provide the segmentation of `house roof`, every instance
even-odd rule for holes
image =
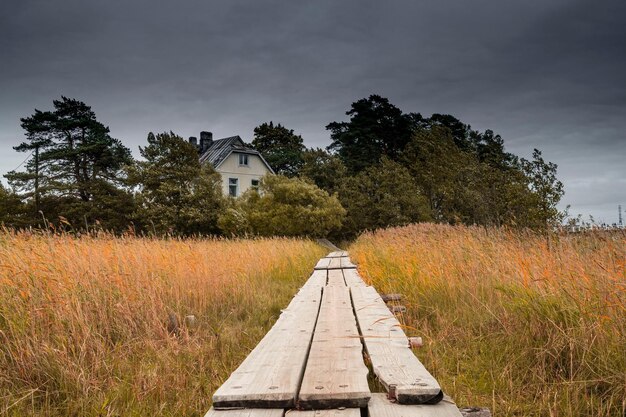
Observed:
[[[242,139],[238,135],[215,140],[214,140],[209,147],[200,157],[200,163],[210,163],[214,168],[218,168],[228,157],[233,152],[249,154],[254,155],[258,155],[271,173],[275,173],[259,152],[251,148],[246,146]]]

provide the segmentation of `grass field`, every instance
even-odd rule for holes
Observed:
[[[0,232],[0,415],[77,416],[202,416],[209,406],[212,393],[263,336],[326,250],[308,240],[280,239],[230,240],[163,240],[135,238],[51,236],[53,235]],[[409,335],[423,336],[426,345],[416,352],[448,393],[461,405],[489,406],[496,416],[623,416],[626,410],[626,233],[592,233],[549,237],[503,230],[423,224],[363,234],[349,249],[363,276],[381,292],[401,292],[408,310],[402,318]],[[184,324],[186,315],[195,315],[194,325]],[[179,327],[172,328],[174,317]]]
[[[591,233],[546,237],[525,232],[425,224],[385,230],[362,235],[349,249],[363,276],[381,292],[403,293],[408,310],[403,319],[408,334],[423,336],[425,344],[417,353],[445,390],[461,405],[480,405],[490,407],[495,416],[625,416],[626,409],[626,233]]]
[[[311,241],[288,239],[224,240],[155,240],[129,237],[115,238],[108,236],[81,238],[2,232],[0,236],[0,415],[91,416],[202,416],[208,409],[213,392],[262,337],[299,287],[309,275],[314,263],[327,252]],[[195,325],[186,326],[184,318],[187,314],[196,316]],[[174,316],[180,324],[174,336],[167,329],[173,330]]]

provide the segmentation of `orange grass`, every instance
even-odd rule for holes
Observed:
[[[106,235],[80,238],[4,231],[0,235],[0,415],[67,415],[78,416],[177,415],[202,416],[208,410],[212,393],[265,334],[280,312],[307,277],[316,261],[326,251],[311,241],[279,238],[246,240],[161,240],[131,237],[117,238]],[[180,324],[178,337],[168,333],[167,324],[169,315],[175,315]],[[196,315],[195,325],[186,327],[185,315]]]
[[[626,416],[626,233],[608,232],[548,236],[518,231],[426,224],[421,224],[363,234],[349,249],[352,257],[358,264],[360,273],[382,293],[400,292],[406,296],[403,304],[409,308],[402,318],[410,332],[424,337],[425,345],[417,354],[438,379],[443,387],[459,404],[488,406],[496,416]]]

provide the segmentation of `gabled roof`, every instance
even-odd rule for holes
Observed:
[[[259,152],[246,146],[242,139],[238,135],[215,140],[212,142],[207,151],[200,155],[200,163],[209,163],[216,169],[227,159],[230,154],[234,152],[254,155],[258,155],[271,173],[275,173]]]

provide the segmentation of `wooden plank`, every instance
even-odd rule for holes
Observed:
[[[361,417],[360,408],[343,408],[341,409],[315,410],[305,410],[301,411],[291,410],[288,413],[288,417]]]
[[[340,258],[330,258],[330,262],[328,268],[329,269],[340,269],[341,267],[341,260],[345,258],[342,257]]]
[[[390,294],[381,294],[381,298],[382,298],[384,302],[397,301],[401,301],[402,297],[402,294],[392,293]]]
[[[350,288],[354,308],[363,339],[365,347],[371,361],[374,372],[383,385],[389,390],[390,386],[395,386],[395,395],[399,403],[406,404],[412,404],[435,403],[441,400],[443,395],[440,387],[436,380],[425,368],[409,348],[409,342],[400,324],[373,287],[354,286]]]
[[[341,268],[356,268],[356,265],[352,263],[349,257],[345,257],[341,258],[337,258],[341,260],[340,266],[341,264]]]
[[[328,269],[332,258],[321,258],[317,263],[314,269],[318,270],[319,269]]]
[[[357,267],[351,262],[349,257],[327,257],[325,258],[321,258],[316,265],[314,269],[318,270],[321,269],[330,269],[353,268]]]
[[[335,252],[331,252],[327,255],[325,256],[328,258],[339,257],[343,257],[348,256],[346,251],[333,251]]]
[[[463,417],[456,405],[449,397],[445,396],[442,401],[434,405],[404,405],[397,403],[388,400],[386,394],[376,393],[372,397],[368,406],[369,417]]]
[[[314,270],[312,274],[305,284],[304,284],[302,288],[315,287],[320,288],[326,286],[327,280],[328,270],[324,269],[319,270]]]
[[[211,407],[204,417],[283,417],[284,413],[284,409],[242,409],[220,410],[216,410],[215,408]]]
[[[213,404],[216,408],[233,407],[262,408],[286,408],[294,406],[299,386],[305,367],[306,358],[308,354],[319,309],[322,289],[311,286],[300,290],[280,316],[275,324],[257,346],[216,392],[213,397]]]
[[[299,396],[298,406],[305,409],[318,409],[348,407],[362,407],[366,406],[371,396],[367,380],[368,370],[364,362],[362,354],[362,346],[351,302],[349,288],[344,286],[328,286],[324,288],[321,306],[310,352]]]
[[[358,273],[356,269],[344,269],[343,272],[344,278],[346,285],[350,287],[355,286],[365,286],[367,285],[363,280],[361,276]]]
[[[288,417],[361,417],[360,408],[342,408],[340,409],[314,410],[288,410]]]
[[[335,286],[346,287],[346,283],[345,283],[343,274],[341,269],[335,269],[333,270],[328,270],[328,278],[327,285],[330,286]]]

